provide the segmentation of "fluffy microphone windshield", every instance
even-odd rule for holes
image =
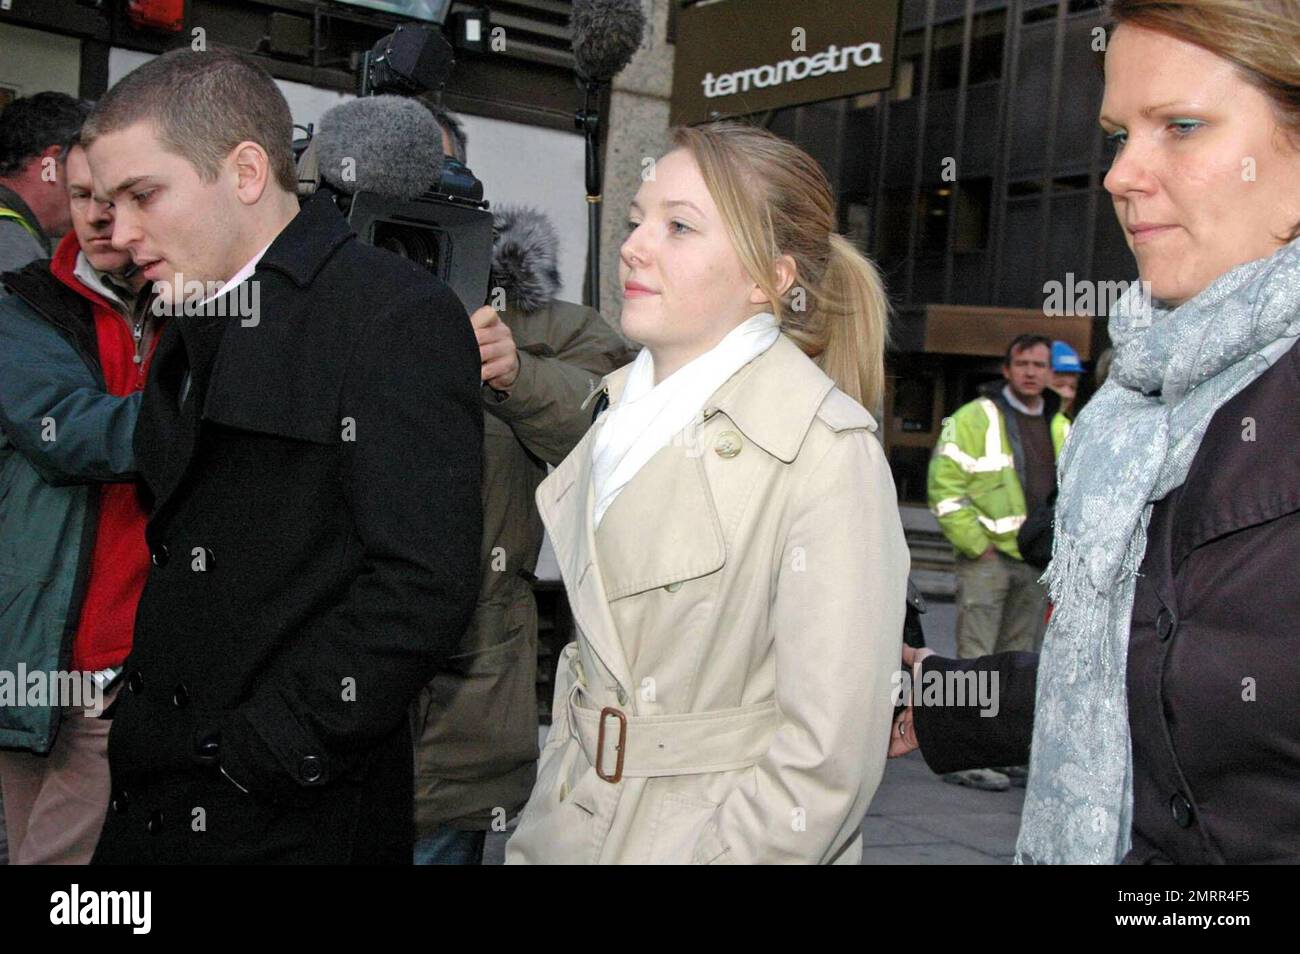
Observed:
[[[491,275],[492,286],[503,288],[508,306],[526,314],[534,312],[545,305],[558,293],[561,282],[557,260],[559,241],[555,228],[545,214],[528,206],[501,205],[494,208],[494,242]]]
[[[415,198],[434,186],[441,175],[442,153],[441,131],[429,110],[414,100],[398,96],[384,95],[354,99],[331,108],[321,118],[315,141],[321,177],[334,188],[349,194],[365,191],[402,199]]]
[[[606,82],[626,66],[641,44],[645,26],[645,19],[640,0],[574,0],[571,13],[572,41],[577,72],[585,81]]]

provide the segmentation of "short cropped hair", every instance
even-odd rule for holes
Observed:
[[[172,50],[138,67],[115,84],[98,103],[82,131],[81,143],[88,147],[100,136],[120,131],[142,121],[152,122],[164,147],[190,162],[206,182],[216,180],[222,163],[238,143],[252,140],[266,150],[273,176],[282,190],[296,193],[297,179],[292,149],[293,123],[289,106],[272,77],[250,57],[230,49],[216,48],[203,52],[186,49]]]
[[[1009,344],[1004,359],[1004,365],[1010,367],[1014,354],[1029,348],[1041,345],[1047,347],[1050,355],[1052,342],[1049,337],[1039,334],[1027,334],[1017,335]]]
[[[64,156],[90,113],[92,104],[58,92],[43,92],[13,100],[0,114],[0,177],[9,177],[19,174],[29,162],[51,146],[58,146]]]

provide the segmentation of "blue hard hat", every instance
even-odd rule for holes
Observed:
[[[1075,373],[1082,374],[1084,369],[1077,353],[1069,344],[1063,341],[1054,341],[1051,348],[1051,366],[1053,371],[1059,373]]]

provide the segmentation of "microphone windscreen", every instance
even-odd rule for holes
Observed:
[[[641,44],[645,26],[645,19],[640,0],[574,0],[571,14],[572,42],[577,72],[585,80],[605,83],[626,66]]]
[[[413,199],[435,186],[441,176],[443,155],[441,129],[428,109],[415,100],[398,96],[383,95],[353,99],[332,108],[321,117],[319,130],[315,137],[317,158],[322,179],[347,195],[364,191],[402,199]]]
[[[491,287],[503,289],[508,306],[527,314],[540,309],[558,294],[561,282],[558,266],[559,238],[554,226],[544,213],[532,207],[505,204],[496,206],[493,212],[494,239],[491,272]]]

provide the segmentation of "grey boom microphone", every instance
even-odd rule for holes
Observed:
[[[440,179],[443,161],[441,130],[430,111],[415,100],[392,94],[354,99],[331,108],[321,118],[315,141],[321,177],[330,185],[344,193],[370,192],[394,198],[414,199],[435,186]]]
[[[645,18],[639,0],[574,0],[571,13],[572,41],[576,69],[580,77],[586,81],[601,83],[607,82],[626,66],[641,44],[645,26]]]

